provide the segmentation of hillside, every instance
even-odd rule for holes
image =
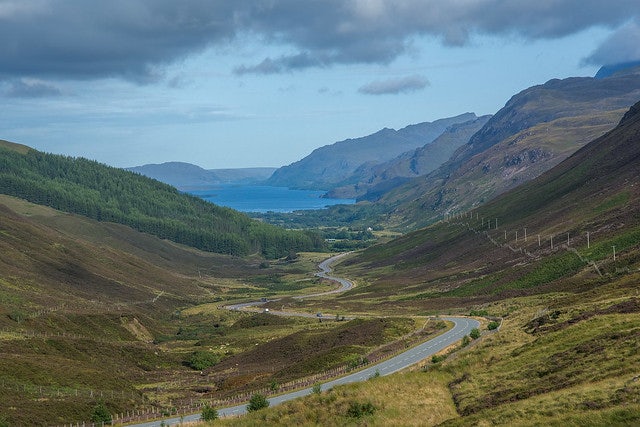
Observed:
[[[160,237],[208,251],[236,255],[258,253],[270,258],[284,256],[291,251],[315,249],[322,246],[320,239],[309,233],[287,231],[252,220],[245,215],[227,208],[219,207],[195,197],[180,193],[173,187],[128,171],[110,167],[81,158],[73,158],[43,153],[34,150],[14,149],[22,147],[4,142],[0,149],[0,192],[68,212],[80,214],[101,221],[117,222]]]
[[[231,183],[242,184],[251,184],[261,182],[269,178],[277,168],[251,168],[229,169],[214,169],[208,170],[192,164],[180,162],[168,162],[160,164],[149,164],[125,169],[157,180],[176,187],[180,189],[202,186]]]
[[[537,178],[473,210],[454,213],[431,227],[408,234],[387,244],[372,247],[351,260],[352,274],[376,278],[372,286],[385,295],[395,295],[397,286],[403,285],[404,304],[429,304],[450,306],[503,298],[507,295],[547,292],[564,282],[559,279],[576,275],[582,277],[576,282],[569,280],[572,289],[588,288],[598,283],[602,273],[636,266],[639,257],[640,219],[640,102],[629,110],[616,128],[585,146],[563,162]],[[354,291],[352,298],[357,299],[373,289],[363,287],[360,292]],[[611,248],[615,245],[618,251],[616,263],[612,263]],[[586,232],[590,233],[590,247],[587,248]],[[594,261],[600,266],[595,271],[589,261]],[[539,272],[535,279],[524,279],[535,272]],[[580,257],[573,252],[573,248],[581,250]],[[415,298],[406,298],[408,294],[415,294]],[[529,237],[525,241],[525,227]]]
[[[290,165],[277,169],[267,183],[269,185],[295,188],[328,190],[349,178],[358,168],[372,166],[390,160],[403,153],[414,150],[431,142],[444,132],[449,125],[465,122],[476,118],[474,113],[466,113],[459,116],[411,125],[399,130],[385,128],[371,135],[359,138],[349,139],[319,148],[306,157]]]
[[[441,167],[424,178],[413,180],[388,192],[380,199],[380,203],[389,207],[392,211],[389,223],[403,228],[424,225],[440,218],[446,213],[476,207],[504,192],[532,179],[559,163],[585,144],[614,127],[626,110],[640,98],[640,74],[629,73],[604,79],[576,78],[550,81],[543,85],[532,87],[516,95],[498,112],[463,146]]]
[[[259,273],[257,265],[239,258],[201,252],[165,241],[118,224],[94,221],[84,217],[65,213],[0,194],[0,344],[0,376],[3,386],[0,392],[0,419],[14,425],[49,425],[87,418],[96,402],[95,389],[108,394],[112,409],[127,410],[141,396],[135,384],[144,381],[155,381],[155,371],[181,369],[182,355],[173,353],[154,344],[159,337],[174,335],[180,321],[175,315],[180,309],[225,295],[230,277],[242,279]],[[199,270],[207,273],[199,277]]]

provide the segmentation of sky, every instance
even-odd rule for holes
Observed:
[[[478,115],[495,113],[517,92],[550,79],[594,75],[601,65],[640,60],[640,0],[145,0],[0,0],[0,138],[52,153],[93,159],[119,168],[181,160],[206,168],[279,167],[297,161],[321,146],[373,133],[385,127],[399,129],[408,125],[475,111]]]

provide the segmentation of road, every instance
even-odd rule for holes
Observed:
[[[347,279],[343,278],[335,277],[330,274],[332,270],[330,265],[351,252],[347,252],[329,258],[320,263],[318,266],[321,271],[316,273],[315,276],[337,282],[341,286],[332,290],[319,293],[295,296],[294,299],[303,299],[329,295],[346,292],[354,287],[353,283]],[[284,311],[274,310],[270,310],[269,313],[274,315],[290,317],[305,317],[310,318],[333,319],[333,316],[325,316],[320,313],[314,314],[299,312]],[[235,304],[224,306],[225,309],[239,311],[253,307],[257,307],[270,302],[278,301],[280,299],[270,299],[266,300],[249,302]],[[351,320],[351,317],[341,316],[346,320]]]
[[[414,347],[396,356],[348,375],[321,384],[321,390],[325,391],[339,385],[363,381],[377,375],[384,376],[394,373],[413,365],[457,342],[470,333],[473,328],[477,328],[481,325],[477,320],[461,317],[444,316],[439,318],[454,323],[454,327],[441,335]],[[189,421],[196,421],[200,419],[200,414],[195,414],[177,418],[169,419],[134,425],[138,427],[157,427],[174,425]],[[312,388],[307,388],[268,398],[271,407],[284,402],[308,395],[312,393]],[[320,264],[322,272],[317,274],[332,280],[338,280],[342,286],[342,292],[351,288],[353,284],[345,279],[335,278],[327,275],[331,272],[329,265],[338,257],[333,257]],[[246,413],[246,404],[217,409],[219,416],[224,417],[241,415]],[[238,310],[242,308],[264,304],[265,302],[260,301],[229,306],[225,308]],[[337,293],[336,290],[325,293],[305,296],[306,297],[324,295],[328,293]]]

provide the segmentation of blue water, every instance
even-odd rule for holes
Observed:
[[[229,207],[239,211],[248,212],[292,212],[298,210],[323,209],[328,206],[339,204],[355,204],[355,199],[338,199],[320,198],[324,191],[295,190],[281,187],[246,185],[217,185],[209,187],[187,190],[188,193],[221,206]]]

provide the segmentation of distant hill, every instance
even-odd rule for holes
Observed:
[[[468,121],[454,124],[446,128],[443,133],[434,140],[412,151],[408,151],[393,159],[383,163],[372,166],[364,165],[356,171],[348,179],[352,184],[335,188],[328,192],[328,197],[339,197],[358,198],[370,200],[374,200],[379,196],[409,179],[428,174],[446,162],[457,149],[468,142],[471,136],[476,133],[490,118],[490,114],[480,117],[474,118]]]
[[[640,98],[640,74],[613,75],[606,79],[580,78],[557,79],[525,90],[516,95],[455,153],[450,160],[435,171],[423,178],[415,179],[389,191],[380,198],[380,203],[393,207],[391,222],[413,227],[428,224],[448,212],[467,209],[481,204],[508,190],[532,179],[559,163],[585,144],[603,134],[615,126],[628,108]]]
[[[44,153],[6,142],[0,143],[0,192],[63,211],[82,215],[96,220],[119,223],[159,237],[207,251],[241,256],[256,253],[271,258],[284,256],[292,251],[309,250],[322,247],[323,243],[320,238],[311,233],[288,231],[253,220],[247,216],[231,209],[220,207],[193,196],[181,193],[174,187],[128,171],[111,167],[81,158],[74,158]]]
[[[450,126],[457,123],[462,123],[476,118],[474,113],[466,113],[459,116],[411,125],[399,130],[385,128],[371,135],[354,139],[349,139],[316,149],[309,155],[301,160],[277,170],[267,182],[269,185],[308,189],[315,189],[328,190],[347,179],[360,168],[370,167],[390,160],[405,152],[412,151],[433,141],[439,136]]]
[[[265,181],[272,175],[276,168],[250,168],[228,169],[215,169],[207,170],[193,164],[181,162],[167,162],[160,164],[150,164],[128,168],[126,170],[132,171],[179,188],[193,187],[228,183],[241,184],[253,184]]]

